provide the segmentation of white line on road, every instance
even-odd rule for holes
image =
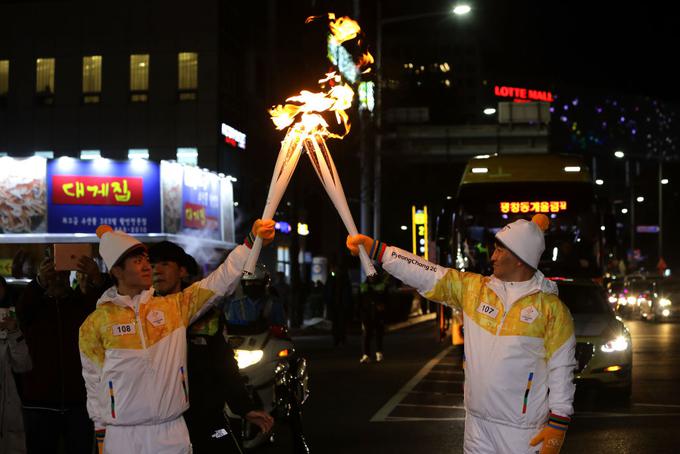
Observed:
[[[628,417],[665,417],[674,416],[680,417],[680,413],[626,413],[590,412],[582,413],[576,412],[575,416],[578,418],[602,418],[621,417],[619,418]]]
[[[440,417],[434,418],[424,417],[394,417],[390,416],[383,421],[392,422],[397,422],[420,421],[426,421],[430,422],[430,421],[434,422],[439,421],[465,421],[465,417]]]
[[[464,406],[448,405],[443,405],[421,404],[407,404],[401,403],[397,406],[404,407],[413,407],[430,408],[451,409],[462,409],[466,408]]]
[[[430,379],[422,379],[421,382],[435,383],[439,383],[458,384],[462,384],[463,382],[464,381],[456,380],[448,380]]]
[[[432,359],[412,378],[371,418],[370,422],[378,422],[385,421],[389,415],[396,407],[423,378],[427,375],[436,364],[453,350],[453,346],[449,346]]]

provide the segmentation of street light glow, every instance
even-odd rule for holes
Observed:
[[[489,107],[484,109],[483,112],[486,115],[492,115],[496,113],[496,109],[494,108]]]
[[[400,227],[402,231],[404,231],[408,230],[408,227],[405,225],[403,225]]]
[[[638,196],[636,200],[641,203],[642,202],[644,202],[645,198],[642,196]]]
[[[628,213],[628,209],[627,208],[623,208],[622,210],[621,208],[621,212],[622,214],[626,214]]]
[[[664,185],[665,185],[669,183],[669,179],[665,178],[661,180],[661,184]]]
[[[488,173],[488,168],[484,167],[475,167],[470,171],[475,174],[483,174]]]
[[[605,182],[601,179],[598,179],[595,181],[596,185],[602,186],[604,183]]]
[[[458,15],[465,15],[469,13],[470,13],[471,9],[470,5],[462,4],[460,5],[456,5],[453,9],[453,14]]]
[[[572,173],[580,172],[581,169],[580,166],[567,166],[563,168],[565,172],[574,172]]]
[[[617,150],[614,154],[616,158],[622,158],[626,155],[625,154],[623,151]]]

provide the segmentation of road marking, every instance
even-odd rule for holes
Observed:
[[[382,421],[393,422],[398,422],[421,421],[429,421],[427,422],[436,421],[465,421],[465,417],[396,417],[390,416]]]
[[[407,404],[401,403],[397,406],[404,407],[416,407],[429,408],[450,409],[462,409],[466,408],[464,406],[450,405],[444,405],[422,404]]]
[[[462,384],[463,382],[464,381],[456,380],[449,380],[431,379],[422,379],[421,382],[434,383],[439,383],[458,384]]]
[[[442,351],[432,359],[413,377],[371,418],[370,422],[379,422],[386,421],[390,414],[397,406],[418,384],[432,369],[439,361],[447,355],[450,354],[454,347],[451,345]]]
[[[581,413],[577,411],[575,415],[578,418],[590,418],[617,417],[621,418],[628,417],[665,417],[674,416],[680,417],[680,413],[626,413],[590,412]]]

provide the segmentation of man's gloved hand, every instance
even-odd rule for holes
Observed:
[[[274,423],[274,419],[270,415],[264,411],[258,410],[254,410],[249,412],[245,415],[245,419],[254,424],[258,426],[263,433],[267,433],[271,431]]]
[[[569,417],[560,416],[550,412],[548,424],[530,441],[530,446],[535,446],[542,442],[542,446],[540,454],[558,454],[560,451],[563,444],[570,421]]]
[[[275,234],[275,221],[271,220],[263,220],[259,219],[254,222],[251,231],[244,241],[244,243],[247,247],[251,248],[254,243],[257,236],[261,237],[263,240],[263,245],[265,246],[272,242],[274,238]]]
[[[359,255],[359,246],[362,245],[371,259],[380,262],[387,246],[386,244],[376,240],[373,240],[372,238],[362,234],[355,235],[348,235],[346,242],[346,246],[350,250],[351,254],[355,256]]]

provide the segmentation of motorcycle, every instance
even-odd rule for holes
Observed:
[[[276,423],[289,422],[294,453],[310,453],[304,434],[302,423],[302,408],[309,396],[308,360],[298,354],[285,326],[281,325],[272,325],[264,327],[227,326],[226,340],[235,351],[236,359],[242,376],[246,379],[246,386],[256,404],[273,416]],[[274,442],[276,428],[281,426],[277,423],[271,433],[262,433],[257,426],[239,417],[225,403],[225,412],[229,418],[240,422],[242,444],[246,451],[252,450],[268,442]]]

